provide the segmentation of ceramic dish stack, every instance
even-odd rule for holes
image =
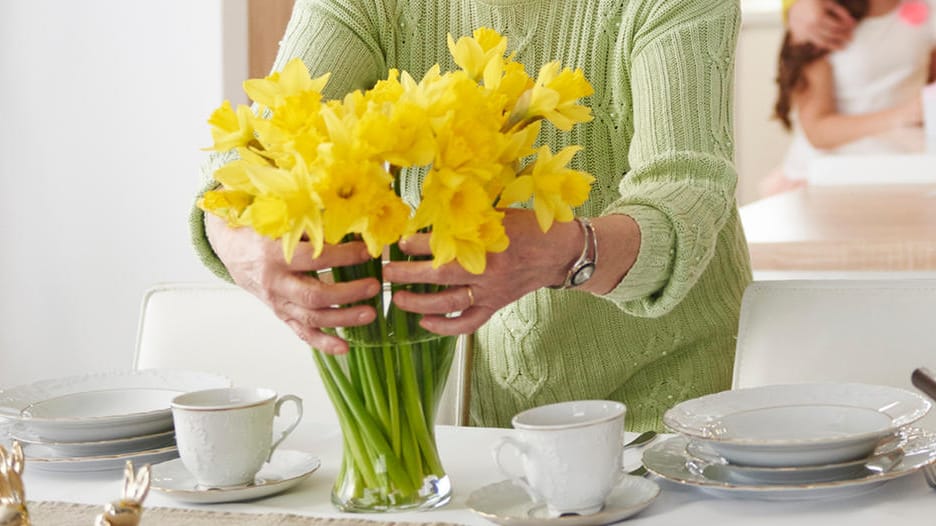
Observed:
[[[49,471],[97,471],[122,470],[126,461],[131,459],[136,465],[159,462],[177,457],[170,404],[175,396],[188,391],[230,386],[230,379],[217,375],[198,372],[154,369],[148,370],[109,372],[47,380],[0,390],[0,438],[19,441],[23,446],[30,469]]]
[[[679,435],[648,448],[642,457],[646,468],[664,479],[721,494],[769,499],[804,499],[848,495],[873,488],[890,480],[913,473],[936,461],[936,435],[910,426],[929,411],[931,403],[915,393],[894,387],[860,384],[796,384],[768,386],[727,391],[679,403],[664,415],[664,423]]]

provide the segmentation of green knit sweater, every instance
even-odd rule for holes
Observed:
[[[541,289],[498,311],[476,336],[472,367],[470,420],[473,425],[508,426],[514,413],[533,406],[569,399],[616,399],[628,404],[628,429],[661,428],[662,412],[681,400],[729,388],[741,295],[750,278],[749,256],[735,205],[731,105],[733,58],[739,20],[737,0],[298,0],[273,68],[280,69],[290,57],[303,57],[313,76],[333,72],[325,95],[336,98],[351,90],[370,87],[393,67],[419,77],[438,61],[444,69],[455,68],[446,46],[446,34],[464,37],[480,26],[492,27],[509,37],[509,48],[534,76],[542,63],[557,59],[565,66],[581,68],[596,90],[585,102],[593,109],[595,120],[565,133],[544,125],[543,140],[555,149],[569,143],[585,145],[585,151],[577,156],[577,167],[597,177],[590,199],[577,213],[588,216],[616,213],[631,215],[641,227],[641,247],[636,263],[616,289],[601,298],[581,291]],[[196,210],[193,214],[194,243],[208,266],[226,278],[227,274],[206,241],[202,214]],[[416,196],[417,180],[405,184],[409,196]]]

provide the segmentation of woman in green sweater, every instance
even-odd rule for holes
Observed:
[[[541,233],[531,210],[510,210],[504,223],[512,243],[504,253],[489,254],[487,272],[476,277],[452,263],[434,270],[426,263],[392,263],[385,269],[384,278],[396,282],[435,282],[450,285],[443,293],[421,296],[398,294],[393,300],[403,308],[424,314],[423,325],[436,333],[475,333],[471,381],[470,421],[473,425],[507,426],[515,413],[533,406],[569,399],[615,399],[628,404],[628,426],[633,429],[660,428],[662,413],[678,401],[729,388],[741,294],[751,278],[748,254],[736,207],[731,104],[733,62],[740,12],[734,0],[630,0],[626,2],[563,0],[298,0],[274,65],[279,70],[291,57],[301,57],[314,77],[332,71],[325,95],[332,98],[372,85],[394,67],[420,78],[434,63],[451,70],[445,35],[463,36],[484,25],[509,37],[509,51],[533,73],[551,59],[584,71],[596,92],[583,102],[592,108],[594,120],[566,132],[544,127],[542,140],[555,150],[568,143],[585,146],[572,165],[597,177],[589,200],[576,213],[585,220],[558,224]],[[376,295],[380,285],[372,278],[330,286],[305,275],[306,271],[357,263],[369,258],[361,242],[330,246],[316,259],[302,242],[290,264],[283,260],[280,244],[196,210],[193,214],[194,241],[209,267],[260,297],[309,344],[326,352],[343,353],[348,345],[320,328],[366,324],[376,315],[370,307],[332,308]],[[418,235],[402,245],[412,253],[427,252],[427,241]],[[418,182],[408,180],[405,190],[413,198]]]

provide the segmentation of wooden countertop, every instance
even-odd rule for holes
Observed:
[[[936,184],[917,185],[808,187],[751,203],[739,209],[748,240],[754,270],[825,270],[904,271],[936,270]]]

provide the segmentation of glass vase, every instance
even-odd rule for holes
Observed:
[[[456,337],[432,334],[418,326],[420,316],[397,309],[390,300],[389,287],[385,287],[385,293],[372,301],[378,313],[376,320],[369,325],[338,330],[338,334],[349,342],[350,353],[335,356],[313,351],[325,387],[336,410],[343,436],[343,454],[341,466],[332,491],[332,502],[339,510],[351,512],[379,512],[428,509],[445,504],[451,497],[451,485],[439,458],[434,435],[435,416],[454,355]],[[425,291],[424,286],[412,285],[404,287]]]

